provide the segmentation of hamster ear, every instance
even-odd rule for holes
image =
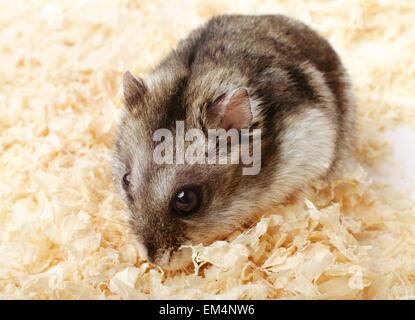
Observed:
[[[246,127],[251,123],[253,116],[252,117],[251,105],[249,95],[247,89],[241,87],[230,92],[216,102],[208,110],[208,121],[210,125],[227,130],[232,128],[239,129]]]
[[[136,79],[129,71],[126,71],[123,76],[123,80],[122,93],[125,101],[128,106],[131,107],[137,104],[138,101],[141,100],[146,91],[147,90],[143,81],[141,78]]]

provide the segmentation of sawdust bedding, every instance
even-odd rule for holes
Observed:
[[[401,124],[415,126],[415,3],[411,1],[259,1],[121,1],[0,1],[0,298],[55,299],[294,299],[415,299],[415,208],[414,185],[407,184],[405,191],[371,177],[383,174],[379,166],[394,147],[384,138],[384,132]],[[193,246],[194,268],[184,272],[166,273],[141,259],[125,221],[123,204],[113,191],[110,166],[113,137],[122,104],[119,91],[123,71],[127,70],[143,75],[192,29],[213,15],[220,13],[282,13],[305,21],[328,39],[340,54],[354,82],[358,111],[358,131],[355,146],[355,162],[335,182],[313,186],[309,197],[265,213],[257,224],[230,239],[207,246]]]

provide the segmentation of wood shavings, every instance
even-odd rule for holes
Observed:
[[[401,122],[414,129],[415,119],[414,83],[415,3],[408,1],[301,1],[257,0],[241,1],[117,1],[18,1],[0,1],[0,298],[55,299],[399,299],[415,299],[415,196],[415,184],[402,193],[391,180],[373,180],[374,174],[386,174],[381,165],[395,145],[383,133]],[[354,82],[358,111],[358,128],[355,150],[357,163],[348,168],[341,177],[329,184],[316,184],[302,201],[265,212],[257,224],[225,241],[218,241],[209,246],[192,246],[195,268],[169,274],[143,260],[127,225],[123,204],[114,193],[110,168],[112,141],[121,107],[119,91],[122,72],[129,69],[136,74],[144,74],[153,66],[187,33],[215,13],[283,13],[308,23],[331,42],[342,58]]]

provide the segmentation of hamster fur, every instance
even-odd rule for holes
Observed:
[[[355,109],[348,76],[337,55],[327,41],[303,23],[281,15],[252,16],[236,15],[225,15],[212,18],[188,36],[143,79],[134,77],[128,72],[124,74],[123,91],[125,106],[115,142],[113,168],[115,185],[129,208],[129,222],[146,257],[149,261],[167,269],[180,269],[191,263],[191,249],[182,245],[202,243],[206,245],[225,236],[240,225],[255,222],[258,213],[281,203],[297,190],[303,189],[311,182],[318,179],[330,179],[338,171],[347,155],[353,138]],[[256,175],[242,175],[242,164],[156,164],[153,160],[153,152],[156,145],[152,138],[157,129],[166,128],[175,133],[176,121],[184,121],[185,129],[196,128],[203,130],[220,127],[229,104],[224,103],[224,97],[233,101],[233,108],[243,116],[235,118],[235,112],[227,114],[233,128],[261,129],[261,171]],[[197,186],[202,200],[199,209],[190,215],[183,216],[171,213],[171,200],[183,186]],[[238,88],[240,97],[235,100],[233,94]],[[249,105],[248,111],[238,104]]]

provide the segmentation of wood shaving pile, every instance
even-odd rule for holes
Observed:
[[[415,185],[407,185],[407,191],[398,190],[394,185],[377,182],[369,174],[383,174],[378,168],[392,148],[384,136],[385,131],[399,124],[415,126],[415,2],[410,0],[310,1],[233,0],[229,1],[144,0],[136,1],[0,1],[0,298],[53,299],[308,299],[415,299]],[[257,224],[237,235],[231,240],[193,248],[194,268],[182,272],[166,273],[141,259],[125,221],[124,206],[113,190],[110,165],[114,133],[122,105],[119,91],[123,72],[129,70],[138,75],[146,74],[187,33],[213,15],[222,13],[243,13],[247,14],[280,13],[302,20],[328,39],[340,55],[354,82],[358,111],[358,129],[355,152],[356,163],[332,184],[314,186],[309,197],[291,205],[278,207],[265,214]]]

